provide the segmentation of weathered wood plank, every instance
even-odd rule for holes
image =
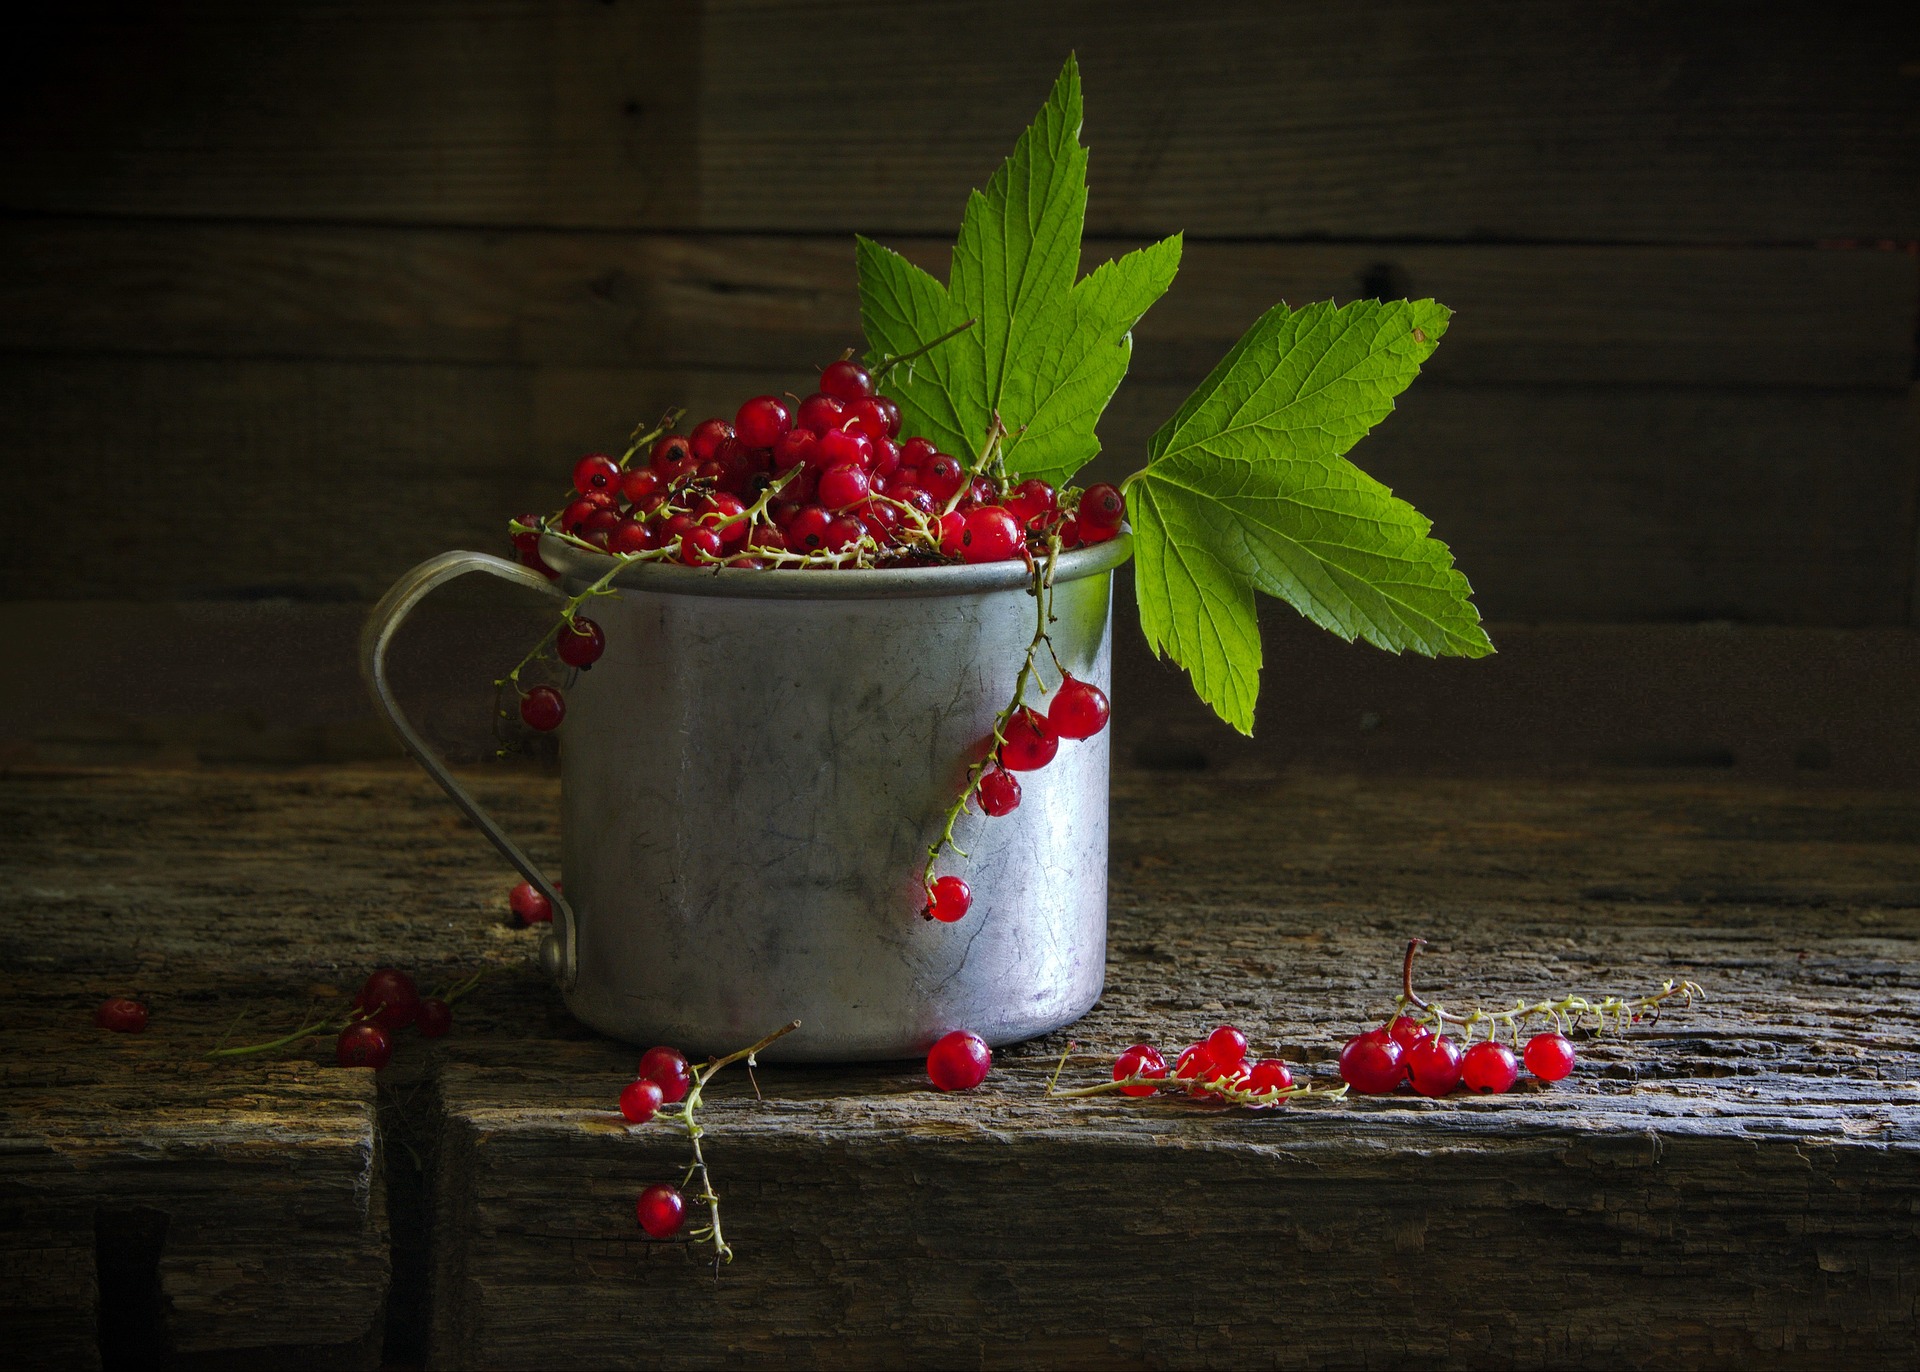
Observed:
[[[1879,16],[1795,5],[1756,25],[1739,6],[1660,3],[1574,13],[1490,1],[1372,8],[1241,3],[1194,16],[1143,5],[714,3],[551,6],[515,0],[452,10],[346,2],[281,11],[230,5],[130,18],[62,18],[28,47],[7,125],[8,205],[40,211],[495,224],[950,230],[967,190],[989,174],[1071,48],[1085,64],[1094,173],[1093,225],[1102,232],[1719,241],[1909,238],[1920,232],[1915,99],[1896,32]]]
[[[1077,49],[1083,68],[1092,189],[1088,222],[1100,232],[1664,241],[1803,241],[1842,235],[1909,239],[1920,233],[1920,102],[1892,16],[1800,5],[1773,8],[1763,24],[1738,5],[1648,3],[1573,11],[1503,3],[1208,6],[1203,22],[1184,10],[1144,4],[845,4],[825,23],[817,3],[743,0],[707,7],[700,145],[703,222],[720,227],[950,229],[970,188],[983,183],[1043,98],[1065,54]],[[779,70],[781,79],[736,99],[741,71]]]
[[[849,236],[649,235],[32,219],[0,225],[0,348],[18,351],[262,355],[287,358],[805,371],[860,340]],[[1902,253],[1797,249],[1237,243],[1190,240],[1177,284],[1138,328],[1135,379],[1195,383],[1267,304],[1382,294],[1436,297],[1457,311],[1448,339],[1427,374],[1452,382],[1708,384],[1906,388],[1913,377],[1920,260]],[[945,278],[948,246],[940,239],[902,238],[893,245]],[[1094,239],[1085,246],[1088,265],[1131,249],[1133,242]]]
[[[422,1153],[435,1187],[433,1362],[450,1366],[979,1363],[1009,1365],[1428,1362],[1440,1366],[1583,1364],[1746,1366],[1905,1365],[1913,1348],[1920,1205],[1920,804],[1911,793],[1723,785],[1359,780],[1293,772],[1211,779],[1122,770],[1116,781],[1109,989],[1074,1035],[1099,1055],[1137,1038],[1177,1045],[1225,1018],[1323,1079],[1344,1033],[1385,1005],[1404,933],[1436,938],[1428,984],[1451,999],[1638,987],[1676,972],[1704,981],[1712,998],[1685,1014],[1589,1045],[1569,1082],[1498,1099],[1392,1100],[1248,1116],[1181,1102],[1047,1102],[1040,1087],[1065,1036],[1004,1052],[985,1088],[962,1098],[933,1094],[912,1065],[761,1070],[762,1104],[741,1079],[715,1087],[706,1137],[739,1260],[716,1282],[686,1245],[635,1238],[631,1197],[681,1159],[668,1135],[612,1124],[610,1106],[634,1053],[574,1027],[527,963],[533,936],[498,923],[506,875],[428,781],[404,770],[360,769],[282,773],[12,773],[0,794],[0,865],[27,875],[0,886],[0,950],[15,973],[0,1016],[50,1049],[5,1068],[9,1097],[36,1103],[31,1118],[90,1119],[103,1152],[121,1156],[146,1130],[134,1103],[181,1093],[228,1110],[235,1134],[295,1103],[311,1138],[367,1114],[367,1078],[316,1067],[318,1048],[264,1066],[192,1070],[192,1057],[245,1003],[261,1028],[382,961],[417,967],[430,981],[475,965],[499,968],[440,1042],[407,1041],[391,1104],[439,1139]],[[556,856],[553,783],[489,770],[473,782],[542,862]],[[146,994],[156,1018],[145,1039],[117,1039],[74,1027],[106,990]],[[289,1181],[231,1163],[229,1207]],[[320,1317],[303,1285],[267,1323]]]
[[[183,216],[423,222],[641,224],[691,223],[698,206],[694,149],[699,22],[695,8],[665,0],[633,0],[617,6],[493,0],[453,7],[332,0],[290,8],[221,3],[160,11],[48,12],[23,33],[0,141],[11,175],[1,196],[10,208]]]
[[[745,395],[794,386],[794,372],[14,356],[0,359],[0,441],[12,459],[0,473],[0,496],[19,522],[0,559],[0,595],[163,598],[271,590],[372,599],[406,566],[449,545],[497,546],[504,519],[524,508],[556,508],[576,455],[619,443],[635,421],[676,405],[729,415]],[[1911,400],[1899,391],[1481,387],[1422,384],[1354,457],[1431,515],[1478,588],[1490,619],[1716,619],[1845,626],[1907,622],[1916,471]],[[1186,388],[1140,381],[1123,389],[1102,430],[1108,451],[1090,471],[1115,478],[1139,465],[1150,432],[1176,408]],[[108,536],[78,556],[75,540],[97,526]],[[111,514],[92,511],[102,491],[111,492]]]

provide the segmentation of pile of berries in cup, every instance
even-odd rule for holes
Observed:
[[[715,416],[684,435],[667,431],[652,441],[641,465],[637,448],[621,460],[597,453],[581,458],[574,470],[574,499],[555,516],[522,515],[513,524],[515,549],[523,564],[553,575],[537,551],[542,532],[626,559],[736,568],[844,568],[992,562],[1026,557],[1053,538],[1066,549],[1114,538],[1125,516],[1124,498],[1110,484],[1064,494],[1037,478],[1010,485],[919,438],[901,439],[901,412],[892,398],[877,394],[871,372],[845,358],[823,369],[818,390],[799,401],[763,394],[741,404],[731,424]]]
[[[1538,1081],[1555,1083],[1569,1075],[1576,1061],[1575,1047],[1566,1036],[1554,1030],[1532,1035],[1520,1056],[1505,1044],[1490,1038],[1462,1048],[1449,1037],[1406,1015],[1396,1015],[1389,1023],[1351,1038],[1338,1059],[1341,1078],[1358,1094],[1388,1095],[1404,1084],[1422,1096],[1443,1097],[1462,1085],[1475,1094],[1501,1094],[1516,1086],[1522,1063]]]

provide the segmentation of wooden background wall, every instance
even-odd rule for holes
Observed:
[[[850,234],[864,230],[943,270],[943,235],[1035,108],[1069,48],[1082,57],[1092,162],[1089,260],[1179,228],[1190,236],[1182,277],[1140,328],[1134,371],[1102,430],[1112,473],[1137,465],[1145,435],[1271,301],[1432,294],[1459,313],[1429,372],[1355,458],[1431,515],[1472,579],[1507,654],[1480,679],[1310,643],[1280,615],[1273,630],[1321,673],[1328,721],[1352,725],[1352,683],[1419,701],[1448,691],[1491,740],[1499,698],[1563,689],[1541,719],[1618,700],[1627,733],[1652,698],[1726,687],[1727,712],[1759,710],[1785,663],[1809,678],[1803,714],[1822,712],[1818,683],[1912,700],[1920,467],[1914,424],[1920,240],[1920,24],[1898,7],[1700,3],[1132,3],[558,0],[106,5],[43,20],[6,58],[0,236],[0,622],[16,649],[2,734],[11,756],[95,756],[184,736],[203,750],[237,718],[286,758],[376,746],[343,663],[360,607],[414,560],[451,545],[498,548],[506,515],[553,500],[572,460],[670,404],[720,408],[762,389],[789,389],[858,337]],[[1267,700],[1310,735],[1316,697],[1274,695]],[[1829,747],[1803,719],[1774,744]]]

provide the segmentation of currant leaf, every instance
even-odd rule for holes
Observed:
[[[1471,587],[1423,516],[1343,457],[1389,410],[1444,334],[1451,312],[1431,300],[1274,307],[1263,315],[1152,439],[1148,465],[1126,485],[1136,534],[1138,604],[1148,643],[1188,669],[1197,691],[1230,725],[1250,733],[1262,660],[1252,592],[1278,596],[1322,628],[1395,651],[1478,657],[1494,651],[1471,601]]]
[[[1077,63],[1070,56],[1043,108],[984,190],[970,194],[946,285],[878,244],[861,238],[857,257],[869,366],[919,350],[971,320],[971,326],[888,375],[886,386],[902,407],[907,429],[972,462],[981,457],[996,414],[1006,429],[1000,454],[1012,478],[1040,477],[1059,484],[1100,452],[1096,424],[1125,374],[1131,358],[1131,328],[1173,281],[1183,244],[1179,235],[1106,264],[1084,279],[1078,279],[1085,214],[1087,151],[1079,144],[1082,104]]]

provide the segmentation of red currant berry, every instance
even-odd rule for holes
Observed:
[[[902,459],[903,463],[919,467],[937,454],[937,447],[925,438],[913,437],[906,440],[902,447]]]
[[[721,536],[716,530],[702,526],[697,526],[681,534],[676,555],[678,561],[689,566],[705,565],[722,560],[723,546]]]
[[[363,1021],[351,1025],[341,1032],[336,1043],[336,1063],[342,1067],[366,1067],[377,1071],[383,1069],[391,1060],[393,1048],[390,1036],[378,1023]]]
[[[817,498],[822,506],[830,510],[844,510],[866,499],[869,494],[871,485],[867,472],[857,465],[848,463],[830,467],[823,471],[819,479]]]
[[[863,532],[861,525],[850,517],[840,515],[830,519],[823,533],[823,546],[827,552],[840,552],[850,548],[859,540]]]
[[[608,540],[607,551],[615,555],[628,556],[651,550],[657,546],[656,539],[648,526],[638,521],[629,519],[623,521],[612,530]]]
[[[849,404],[847,424],[851,428],[876,441],[890,440],[897,434],[899,426],[899,412],[893,401],[870,397],[855,400]]]
[[[1197,1096],[1206,1094],[1200,1084],[1221,1075],[1205,1045],[1201,1043],[1189,1046],[1180,1053],[1175,1063],[1174,1074],[1177,1079],[1190,1081],[1194,1083],[1189,1089],[1189,1094]]]
[[[670,1184],[656,1184],[646,1188],[639,1196],[636,1207],[636,1218],[641,1229],[652,1238],[664,1240],[670,1238],[679,1231],[685,1215],[685,1201],[679,1190]]]
[[[560,627],[556,639],[556,654],[565,665],[580,668],[589,667],[603,655],[605,644],[604,633],[596,622],[584,616],[575,616]],[[629,526],[633,521],[623,521]]]
[[[1153,1046],[1137,1044],[1128,1048],[1116,1059],[1113,1069],[1113,1079],[1118,1082],[1133,1077],[1162,1079],[1167,1076],[1168,1068],[1163,1056]],[[1156,1087],[1142,1083],[1119,1088],[1122,1094],[1132,1097],[1145,1097],[1155,1093]]]
[[[956,1029],[934,1042],[927,1059],[927,1073],[932,1084],[943,1092],[968,1090],[977,1086],[985,1079],[991,1065],[991,1052],[983,1039],[968,1031]]]
[[[750,528],[745,517],[746,505],[732,494],[722,492],[702,499],[695,510],[695,518],[702,526],[711,528],[719,534],[723,547],[732,550],[744,544]]]
[[[1412,1049],[1416,1044],[1430,1036],[1429,1032],[1417,1021],[1407,1016],[1396,1016],[1386,1027],[1387,1033],[1401,1048],[1404,1053]]]
[[[1423,1034],[1403,1055],[1409,1081],[1416,1092],[1427,1097],[1445,1096],[1458,1085],[1461,1075],[1461,1054],[1459,1048],[1445,1035]]]
[[[1057,511],[1057,495],[1053,487],[1043,480],[1035,478],[1021,482],[1010,494],[1006,501],[1006,507],[1025,529],[1039,529],[1052,520]]]
[[[127,998],[116,997],[105,1000],[95,1011],[94,1020],[98,1027],[116,1032],[129,1033],[143,1032],[149,1021],[149,1011],[140,1002]]]
[[[1242,1089],[1251,1092],[1284,1091],[1292,1088],[1293,1080],[1290,1068],[1284,1061],[1272,1059],[1258,1061],[1249,1069]],[[1287,1098],[1280,1097],[1281,1103]]]
[[[677,1103],[686,1097],[691,1085],[691,1071],[686,1057],[675,1048],[658,1046],[648,1050],[640,1059],[636,1075],[640,1079],[652,1080],[660,1087],[665,1104]]]
[[[1512,1050],[1503,1044],[1489,1040],[1474,1044],[1465,1050],[1461,1063],[1461,1079],[1470,1090],[1484,1094],[1496,1094],[1508,1091],[1518,1080],[1519,1062]]]
[[[957,558],[961,556],[961,541],[965,533],[966,521],[965,515],[956,510],[941,515],[936,525],[940,551],[948,557]]]
[[[764,395],[747,400],[737,411],[734,428],[739,442],[749,449],[771,449],[783,434],[792,427],[792,417],[786,406],[777,397]]]
[[[787,541],[791,550],[802,554],[820,551],[824,548],[826,532],[833,518],[818,505],[810,505],[801,510],[793,519],[786,531]]]
[[[1054,732],[1061,737],[1079,740],[1094,736],[1107,726],[1111,706],[1105,693],[1090,683],[1067,676],[1054,696],[1048,711],[1048,720]]]
[[[561,692],[551,686],[535,686],[521,697],[519,708],[522,719],[528,727],[541,732],[549,732],[560,726],[565,714],[565,702]]]
[[[1070,550],[1081,545],[1082,541],[1079,522],[1076,516],[1069,516],[1061,521],[1059,532],[1063,550]]]
[[[962,559],[969,563],[995,562],[1013,557],[1025,545],[1020,525],[1008,511],[998,506],[984,506],[968,513],[960,542]]]
[[[1527,1068],[1536,1078],[1549,1083],[1561,1081],[1572,1071],[1576,1058],[1574,1046],[1566,1037],[1557,1032],[1547,1032],[1533,1036],[1525,1046],[1524,1061]]]
[[[735,436],[732,428],[719,418],[710,418],[703,421],[692,430],[688,438],[691,458],[697,463],[703,463],[717,458],[723,444]]]
[[[1026,707],[1020,707],[1013,715],[1003,731],[1005,740],[1000,751],[1000,764],[1009,771],[1031,771],[1043,767],[1051,761],[1058,751],[1059,741],[1045,717]]]
[[[1245,1060],[1247,1040],[1244,1034],[1235,1026],[1223,1025],[1215,1029],[1206,1040],[1206,1048],[1209,1056],[1221,1071],[1230,1071]]]
[[[847,419],[847,408],[844,402],[832,396],[816,392],[801,402],[796,417],[797,426],[818,435],[841,428]]]
[[[920,478],[919,484],[931,494],[938,503],[944,506],[967,485],[966,472],[957,459],[947,454],[936,453],[919,464]]]
[[[872,459],[871,443],[864,434],[835,429],[822,434],[817,441],[815,463],[823,472],[834,466],[848,464],[868,468]]]
[[[1125,519],[1126,509],[1124,496],[1117,488],[1109,484],[1101,483],[1088,488],[1080,501],[1076,512],[1084,533],[1089,529],[1117,530]]]
[[[657,440],[650,450],[649,465],[659,482],[669,484],[691,471],[702,459],[696,456],[691,440],[685,436],[670,433]]]
[[[984,477],[976,476],[971,481],[961,507],[1000,505],[999,493],[993,482]]]
[[[560,517],[560,527],[565,533],[578,537],[584,534],[588,523],[598,512],[601,508],[584,498],[571,503],[562,510]]]
[[[773,450],[772,469],[776,474],[782,474],[807,463],[818,443],[818,435],[808,428],[793,428],[784,433],[776,443]]]
[[[1405,1076],[1401,1049],[1384,1030],[1374,1030],[1354,1037],[1344,1047],[1339,1060],[1339,1069],[1342,1079],[1354,1090],[1362,1094],[1385,1094],[1391,1092]]]
[[[582,496],[600,492],[610,492],[618,489],[621,473],[619,465],[610,457],[600,454],[591,454],[580,459],[574,468],[573,479],[575,488]]]
[[[875,476],[890,476],[900,469],[900,449],[889,437],[874,437],[869,435],[872,451],[872,470]]]
[[[620,484],[621,497],[631,506],[636,506],[660,490],[663,483],[661,476],[650,466],[631,468],[623,474]]]
[[[969,910],[971,903],[971,891],[967,883],[958,876],[948,875],[935,879],[928,891],[928,899],[925,912],[928,917],[939,922],[954,923],[961,919]]]
[[[938,507],[937,503],[929,492],[915,485],[895,485],[889,493],[893,499],[927,516],[934,515]],[[964,528],[964,520],[959,522]]]
[[[776,524],[767,524],[752,528],[749,537],[749,546],[760,551],[771,552],[788,551],[788,545],[784,531]]]
[[[982,811],[989,816],[1004,816],[1018,807],[1021,797],[1021,789],[1017,778],[1001,767],[990,765],[983,770],[976,787],[976,794]]]
[[[831,364],[823,370],[820,381],[820,390],[830,396],[848,402],[864,399],[874,394],[873,378],[865,367],[850,359],[842,359]]]
[[[642,1078],[631,1083],[622,1090],[619,1100],[619,1107],[624,1118],[632,1123],[644,1123],[651,1119],[664,1102],[664,1095],[659,1084],[650,1079]]]
[[[548,898],[529,882],[522,881],[511,889],[509,896],[509,907],[514,922],[519,925],[552,922],[553,910]]]
[[[370,974],[354,1001],[355,1009],[392,1032],[412,1024],[417,1014],[419,1005],[419,993],[413,978],[403,971],[391,968],[380,968]]]
[[[445,1000],[435,997],[424,997],[420,1000],[416,1020],[416,1027],[424,1038],[437,1038],[445,1036],[450,1030],[452,1023],[452,1010]]]

